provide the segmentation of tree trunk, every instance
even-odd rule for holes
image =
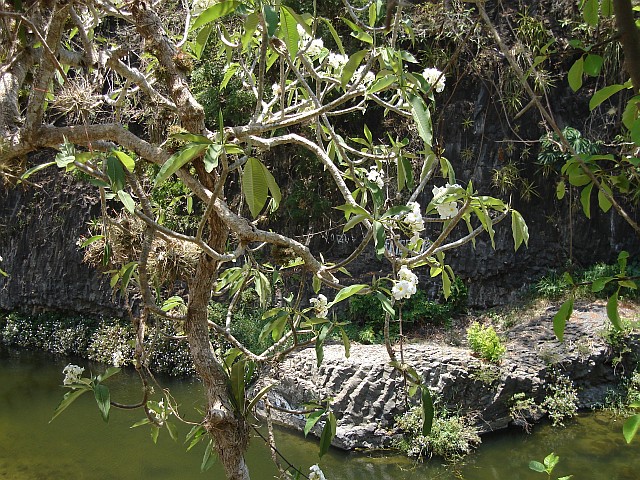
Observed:
[[[633,8],[630,0],[613,0],[613,4],[617,27],[620,34],[620,40],[625,56],[625,67],[631,78],[635,94],[640,93],[640,31],[636,25]]]
[[[207,402],[207,413],[203,424],[214,441],[217,454],[230,480],[249,480],[249,473],[244,458],[249,439],[249,428],[245,419],[234,411],[230,398],[227,377],[221,363],[215,354],[209,338],[207,309],[211,296],[212,285],[217,276],[218,263],[202,253],[195,275],[189,283],[189,300],[185,328],[194,365],[203,383]],[[210,220],[211,232],[209,240],[210,245],[219,251],[223,251],[227,236],[226,229],[215,213]]]

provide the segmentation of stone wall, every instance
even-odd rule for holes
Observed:
[[[506,333],[507,354],[497,368],[475,357],[468,348],[425,342],[405,345],[403,358],[421,375],[433,394],[451,408],[471,417],[482,433],[507,428],[513,421],[509,411],[513,394],[521,393],[541,404],[548,393],[549,379],[558,374],[569,377],[578,391],[579,408],[589,408],[603,403],[608,390],[617,388],[624,369],[620,364],[617,376],[612,363],[613,352],[601,335],[608,325],[605,305],[579,305],[566,327],[564,343],[558,342],[553,332],[552,318],[558,306],[550,307],[540,315],[520,323]],[[344,449],[388,447],[393,437],[394,418],[406,410],[406,391],[401,374],[391,366],[384,345],[353,345],[350,358],[345,358],[342,344],[325,347],[324,360],[318,369],[314,349],[310,348],[295,354],[273,369],[265,384],[276,382],[276,386],[269,392],[270,400],[274,405],[293,410],[304,409],[303,403],[330,397],[334,399],[331,404],[338,420],[337,432],[334,445]],[[305,423],[305,417],[279,413],[275,416],[280,423],[301,430]],[[629,358],[640,352],[639,338],[637,334],[630,341],[632,352]],[[632,372],[634,367],[627,366],[627,372]],[[320,426],[316,425],[314,432],[319,433]]]

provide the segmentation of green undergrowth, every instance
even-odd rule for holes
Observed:
[[[406,413],[396,418],[396,427],[403,435],[395,442],[395,446],[406,455],[420,459],[429,458],[436,456],[451,462],[457,461],[474,450],[481,442],[478,430],[469,419],[442,406],[436,405],[435,414],[431,431],[428,436],[421,435],[422,426],[421,407],[415,406]]]

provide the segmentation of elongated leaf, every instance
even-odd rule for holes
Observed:
[[[640,414],[636,414],[625,421],[623,425],[623,434],[625,439],[628,444],[633,440],[637,433],[640,426]]]
[[[135,210],[135,202],[129,193],[123,190],[118,190],[117,195],[123,204],[126,209],[129,213],[134,214]]]
[[[393,318],[395,317],[395,311],[388,297],[383,294],[382,292],[376,290],[375,295],[378,300],[379,300],[384,311],[388,314]]]
[[[201,59],[202,52],[203,52],[212,30],[214,26],[213,24],[209,24],[198,33],[192,47],[193,48],[193,52],[195,56],[198,60]]]
[[[575,92],[581,88],[583,81],[584,61],[584,57],[580,57],[571,67],[568,73],[568,80],[570,88]]]
[[[421,389],[422,391],[421,401],[422,411],[422,435],[427,436],[431,433],[435,411],[431,394],[429,389],[426,385],[422,385]]]
[[[321,409],[312,412],[307,415],[307,419],[303,431],[303,432],[306,437],[311,430],[317,423],[325,412],[325,410]]]
[[[602,291],[609,282],[613,280],[613,277],[602,277],[594,280],[591,287],[592,292],[598,292]]]
[[[598,14],[599,4],[598,0],[585,0],[583,7],[583,17],[586,23],[591,26],[596,26],[598,23]]]
[[[245,392],[245,368],[246,362],[243,360],[239,360],[232,365],[231,369],[230,380],[231,392],[232,394],[239,413],[244,413],[245,409],[245,401],[246,397]]]
[[[341,37],[335,29],[332,23],[328,19],[321,17],[320,19],[323,21],[329,30],[337,46],[339,51],[342,55],[346,54],[342,41]]]
[[[242,179],[242,185],[245,198],[247,204],[253,217],[257,217],[267,201],[269,189],[265,173],[266,169],[260,161],[254,157],[250,157],[247,162],[243,170]]]
[[[629,85],[625,84],[616,84],[607,86],[595,92],[590,101],[589,106],[590,110],[593,110],[613,95],[619,92],[624,89],[628,88]]]
[[[113,191],[123,190],[126,182],[125,176],[124,169],[122,164],[117,157],[111,155],[107,158],[106,165],[107,175],[111,183],[111,187]]]
[[[527,225],[524,219],[520,213],[512,209],[512,231],[514,242],[514,248],[516,252],[523,242],[528,246],[529,234]]]
[[[80,247],[83,248],[84,248],[91,244],[104,238],[104,235],[96,235],[87,239],[81,243]]]
[[[208,443],[204,453],[203,458],[201,465],[201,472],[207,471],[214,465],[217,458],[213,448],[213,441],[211,438]]]
[[[622,330],[622,324],[620,316],[618,310],[618,299],[620,288],[608,299],[606,308],[608,317],[614,327],[618,330]]]
[[[316,339],[315,348],[317,360],[317,367],[319,368],[322,363],[324,356],[323,345],[324,347],[324,341],[330,329],[330,325],[324,325],[321,330]]]
[[[603,191],[602,190],[598,190],[598,203],[601,210],[605,213],[609,211],[612,206],[612,204],[606,197]],[[611,193],[610,189],[603,184],[601,184],[603,188],[607,189],[609,194],[612,194]]]
[[[277,384],[273,383],[264,387],[255,395],[247,406],[246,408],[246,412],[251,412],[252,410],[255,406],[260,400],[263,397]]]
[[[296,56],[299,48],[299,39],[300,37],[297,28],[298,22],[291,13],[291,10],[287,7],[280,7],[280,20],[281,18],[280,28],[281,34],[286,45],[290,56],[293,60]]]
[[[334,207],[335,209],[340,210],[345,212],[345,218],[348,219],[351,214],[358,214],[370,219],[372,218],[370,214],[364,208],[357,205],[344,204],[340,206]]]
[[[374,221],[372,226],[374,231],[374,242],[376,254],[380,259],[384,254],[385,248],[385,244],[386,236],[384,227],[380,221]]]
[[[98,380],[101,382],[120,372],[122,368],[118,367],[108,367],[102,375],[98,376]]]
[[[581,192],[580,201],[583,208],[584,213],[587,218],[591,218],[591,209],[590,211],[591,203],[591,194],[593,187],[594,183],[589,183]]]
[[[410,102],[412,109],[412,114],[417,126],[419,135],[430,148],[432,145],[432,125],[430,113],[428,108],[421,97],[417,96],[413,96],[410,98]]]
[[[397,81],[397,77],[391,73],[377,79],[371,84],[367,90],[367,93],[372,94],[376,93],[385,89],[390,86]]]
[[[561,342],[563,342],[564,332],[566,325],[567,320],[569,319],[572,314],[574,305],[574,301],[573,297],[563,303],[559,310],[556,314],[553,319],[553,324],[554,332],[557,338]]]
[[[187,163],[200,154],[208,147],[208,144],[202,143],[192,143],[173,155],[163,164],[154,181],[154,185],[159,185],[169,178],[174,173]]]
[[[365,57],[369,52],[369,50],[361,50],[356,52],[350,56],[348,61],[344,66],[341,73],[341,84],[344,89],[348,82],[352,79],[353,75],[356,70],[360,65]]]
[[[264,174],[267,184],[269,192],[274,202],[274,205],[272,211],[276,210],[281,202],[282,198],[281,191],[274,177],[271,173],[266,167],[267,166],[262,165],[264,170]]]
[[[197,18],[191,28],[193,30],[203,26],[214,21],[235,11],[235,10],[241,3],[238,1],[232,0],[228,0],[217,3],[203,11]]]
[[[223,145],[213,144],[208,147],[205,152],[204,158],[205,170],[207,173],[211,173],[218,165],[219,161],[219,157],[223,150]]]
[[[530,461],[529,465],[528,465],[531,470],[542,473],[546,473],[546,469],[544,465],[541,463],[537,461]]]
[[[345,351],[345,357],[348,358],[350,357],[350,346],[351,346],[349,338],[345,331],[342,327],[339,327],[339,329],[343,343]]]
[[[94,393],[97,404],[100,411],[105,422],[108,422],[110,409],[110,393],[108,387],[102,384],[99,384],[94,387]]]
[[[348,286],[341,289],[336,295],[334,300],[329,304],[334,305],[356,294],[368,285],[360,284],[353,284],[355,285]]]
[[[278,27],[279,23],[279,17],[278,13],[275,8],[269,5],[264,5],[263,10],[263,16],[267,25],[267,34],[270,38],[274,36]]]
[[[50,423],[65,410],[76,400],[83,394],[90,390],[84,388],[68,391],[63,397],[60,403],[56,408],[52,417],[49,422]]]
[[[325,425],[322,432],[320,440],[320,444],[319,457],[324,456],[328,451],[331,445],[331,443],[336,433],[337,420],[333,412],[329,412]]]
[[[343,228],[343,233],[345,233],[350,230],[357,225],[365,220],[369,216],[361,215],[353,215],[345,225]]]
[[[135,168],[135,163],[132,157],[121,151],[115,150],[113,150],[113,154],[118,158],[123,165],[129,172],[133,172]]]
[[[36,166],[29,169],[20,176],[20,181],[26,180],[27,179],[32,175],[37,172],[44,169],[56,164],[55,160],[50,162],[44,163]]]

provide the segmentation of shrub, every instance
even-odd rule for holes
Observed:
[[[577,391],[574,386],[572,381],[564,375],[554,374],[550,383],[548,383],[547,395],[541,406],[547,413],[551,421],[553,426],[564,426],[563,420],[575,417],[577,415],[578,403]]]
[[[450,461],[458,460],[470,452],[481,443],[477,428],[471,425],[465,417],[452,413],[443,407],[436,408],[431,433],[427,436],[423,436],[421,432],[422,427],[421,408],[416,406],[396,419],[396,426],[403,432],[403,438],[397,441],[395,445],[408,456],[419,458],[423,457],[438,456]]]
[[[506,352],[506,348],[503,344],[492,326],[482,326],[478,322],[474,322],[467,330],[467,340],[472,351],[482,358],[491,362],[498,363]]]

